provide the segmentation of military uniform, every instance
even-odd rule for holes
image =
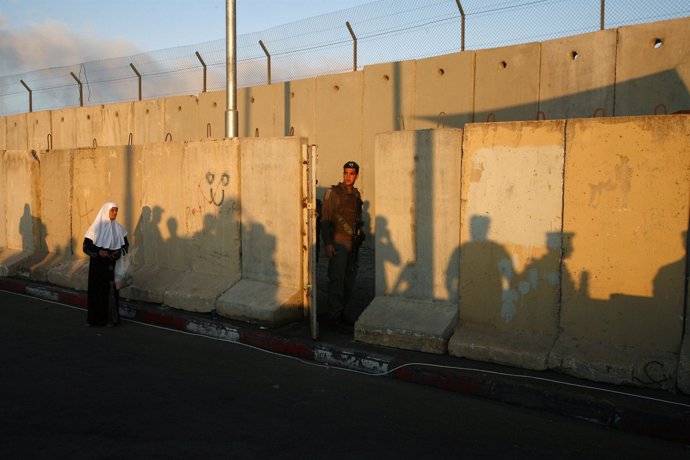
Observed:
[[[333,245],[337,254],[329,260],[328,275],[329,280],[328,293],[328,301],[331,318],[335,321],[346,320],[352,321],[344,314],[354,285],[357,269],[357,255],[359,244],[362,240],[361,227],[362,200],[359,191],[354,187],[349,188],[341,182],[331,187],[324,195],[322,206],[321,227],[321,236],[324,246]]]

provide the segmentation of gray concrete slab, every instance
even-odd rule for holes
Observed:
[[[164,296],[167,289],[174,284],[177,279],[182,276],[185,272],[156,266],[143,266],[134,272],[132,285],[120,291],[120,295],[124,298],[162,304],[164,301]]]
[[[438,354],[446,354],[448,342],[457,322],[458,314],[457,305],[445,302],[437,302],[425,301],[386,296],[377,296],[361,315],[356,323],[354,328],[355,340],[367,343]]]
[[[202,312],[209,312],[215,308],[216,300],[225,292],[238,281],[238,277],[232,277],[225,275],[213,275],[205,273],[191,272],[186,272],[177,278],[165,291],[164,296],[163,303],[172,307],[193,311]]]
[[[218,298],[216,306],[219,315],[224,317],[256,324],[271,326],[277,326],[301,319],[303,315],[301,291],[297,289],[279,285],[256,281],[243,279]]]

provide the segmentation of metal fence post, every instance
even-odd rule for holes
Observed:
[[[32,91],[24,81],[25,80],[20,80],[21,84],[26,88],[29,93],[29,112],[32,112]]]
[[[142,99],[142,80],[141,75],[133,64],[134,63],[130,63],[130,66],[138,78],[138,100],[141,101]]]
[[[357,65],[357,56],[358,52],[357,43],[357,38],[353,30],[349,21],[346,21],[346,25],[353,40],[353,71],[357,71],[358,66]]]
[[[455,0],[461,15],[461,51],[465,51],[465,15],[464,10],[461,4],[460,0]]]
[[[267,70],[268,84],[270,85],[272,81],[271,78],[271,56],[267,49],[262,40],[258,40],[260,45],[267,57]]]
[[[197,50],[195,53],[198,59],[201,63],[203,67],[203,92],[205,93],[207,90],[207,69],[206,65],[199,52]]]
[[[71,75],[78,84],[79,86],[79,91],[80,107],[83,107],[83,87],[82,83],[76,75],[72,72],[70,72]]]
[[[605,26],[605,0],[601,0],[600,5],[600,30],[604,30]]]

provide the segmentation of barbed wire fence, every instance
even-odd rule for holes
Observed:
[[[237,36],[237,80],[239,88],[296,80],[357,69],[373,64],[425,58],[466,50],[476,50],[553,39],[628,25],[690,16],[690,2],[683,0],[380,0],[333,13],[305,19],[255,33]],[[0,115],[182,95],[225,89],[225,38],[211,41],[117,58],[90,61],[74,65],[40,70],[0,77]]]

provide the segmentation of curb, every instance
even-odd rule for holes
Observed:
[[[523,375],[507,374],[488,370],[453,368],[415,363],[374,352],[357,350],[300,337],[288,337],[252,325],[238,326],[223,321],[195,317],[185,312],[158,305],[121,300],[120,314],[124,318],[188,333],[246,345],[327,365],[395,379],[539,410],[590,422],[620,430],[659,438],[690,445],[690,404],[627,395],[623,393],[596,387],[592,384],[576,385]],[[14,278],[0,278],[0,289],[86,309],[86,293]]]

